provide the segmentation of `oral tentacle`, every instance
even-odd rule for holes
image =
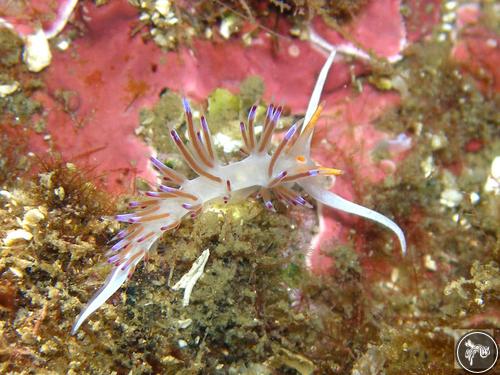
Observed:
[[[327,78],[329,72],[335,58],[336,50],[333,50],[328,57],[319,74],[312,93],[310,98],[304,119],[304,123],[308,124],[312,118],[315,112],[319,105],[321,98],[322,91]],[[310,144],[312,136],[312,132],[306,141],[304,145],[304,150],[307,156],[311,155],[310,154]]]

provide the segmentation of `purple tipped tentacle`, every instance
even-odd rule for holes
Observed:
[[[131,214],[120,214],[115,216],[115,220],[119,221],[120,222],[128,222],[136,215],[133,213],[129,213]]]
[[[127,235],[127,230],[125,229],[120,231],[116,234],[116,235],[109,240],[108,243],[115,242],[113,241],[119,240],[123,238]]]
[[[287,143],[290,139],[295,133],[297,129],[297,124],[294,124],[292,127],[291,126],[285,135],[284,138]]]
[[[129,240],[123,239],[122,240],[118,242],[113,246],[111,248],[112,251],[116,251],[120,250],[125,247]]]
[[[269,201],[265,201],[264,204],[267,209],[273,212],[275,212],[275,209],[271,201],[267,200]]]
[[[163,192],[172,193],[178,190],[176,189],[162,184],[158,186],[159,190],[161,190]]]
[[[253,105],[250,109],[248,115],[248,120],[249,122],[254,120],[256,115],[257,106],[255,105]]]
[[[182,99],[183,105],[185,112],[190,114],[191,113],[191,109],[188,101],[187,98],[183,97]]]
[[[270,118],[274,112],[274,108],[273,104],[269,104],[266,112],[266,118]]]
[[[108,258],[107,262],[111,264],[113,264],[117,262],[117,261],[121,259],[121,255],[119,254],[115,254],[117,255],[114,255],[109,258]]]
[[[206,116],[201,116],[200,120],[202,128],[203,128],[205,132],[209,132],[209,129],[207,121],[205,117]]]
[[[162,169],[167,169],[166,165],[164,164],[156,158],[151,156],[150,159],[151,163],[157,168],[161,170]]]
[[[306,204],[306,200],[302,197],[301,196],[297,196],[296,198],[295,196],[295,201],[299,204],[303,206]]]
[[[196,134],[198,140],[201,145],[203,145],[204,144],[200,131],[197,131]]]
[[[181,142],[181,140],[178,134],[175,129],[172,129],[170,133],[173,140],[178,143],[179,142]]]
[[[287,176],[288,172],[285,170],[282,171],[278,174],[276,178],[279,179],[281,179]]]
[[[280,106],[274,110],[274,111],[272,115],[271,121],[275,123],[277,123],[281,115],[282,111],[282,107]]]

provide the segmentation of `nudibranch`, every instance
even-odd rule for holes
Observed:
[[[317,165],[310,157],[310,146],[314,128],[323,107],[320,103],[322,89],[335,56],[332,51],[320,72],[308,105],[304,119],[291,126],[273,152],[270,152],[271,139],[282,111],[281,107],[268,106],[260,137],[255,132],[256,106],[250,108],[247,123],[241,122],[240,127],[245,158],[231,164],[222,164],[216,155],[206,119],[202,116],[198,127],[194,124],[193,115],[187,100],[183,99],[190,146],[185,145],[176,131],[170,131],[173,141],[186,162],[198,176],[192,180],[167,166],[156,158],[151,157],[151,163],[160,172],[163,182],[153,191],[143,192],[144,197],[129,204],[133,212],[115,216],[117,221],[129,224],[127,228],[121,231],[112,239],[115,243],[109,251],[109,261],[114,267],[104,284],[95,294],[78,316],[72,328],[73,335],[84,321],[122,286],[138,264],[148,253],[154,244],[164,233],[178,227],[185,216],[195,217],[207,203],[217,200],[228,202],[254,195],[261,198],[268,209],[274,210],[271,198],[282,200],[287,204],[310,206],[296,189],[297,185],[311,197],[323,204],[333,208],[370,219],[385,226],[398,236],[403,255],[406,251],[405,237],[399,226],[384,215],[349,201],[323,188],[318,176],[334,176],[342,174],[340,170]]]

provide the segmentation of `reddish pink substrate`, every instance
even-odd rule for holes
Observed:
[[[494,31],[487,28],[480,18],[486,16],[482,14],[479,4],[468,4],[461,7],[458,12],[457,29],[458,40],[453,51],[453,56],[461,65],[464,71],[470,74],[475,79],[482,91],[488,94],[493,94],[487,90],[495,92],[500,91],[500,63],[500,38]]]

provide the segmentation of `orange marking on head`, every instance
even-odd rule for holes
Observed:
[[[306,162],[306,158],[302,155],[298,155],[296,158],[296,160],[297,162],[302,164]]]

